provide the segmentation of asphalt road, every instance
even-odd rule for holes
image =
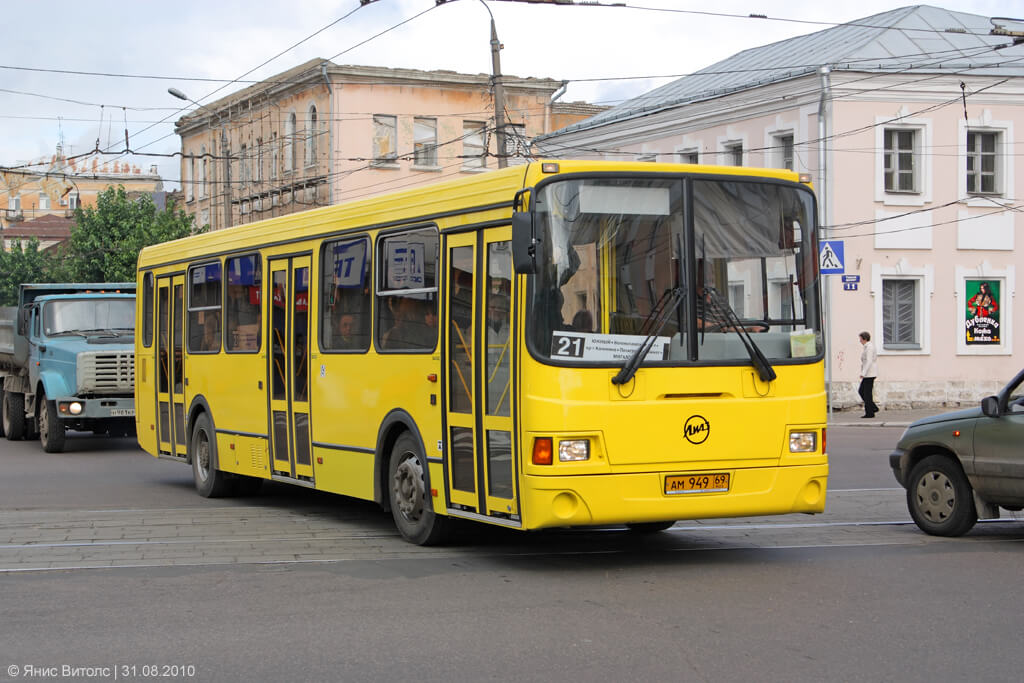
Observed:
[[[147,457],[126,440],[69,439],[70,453],[44,455],[37,444],[0,442],[0,680],[43,679],[79,680],[169,678],[211,681],[274,680],[377,681],[411,677],[421,680],[745,680],[850,681],[1019,680],[1018,618],[1024,603],[1017,590],[1024,526],[1020,521],[982,522],[964,539],[926,537],[909,520],[902,495],[888,470],[887,456],[901,429],[830,428],[831,477],[826,514],[680,523],[665,533],[642,536],[615,529],[519,533],[487,528],[465,533],[455,546],[422,549],[400,541],[387,514],[370,504],[279,485],[254,498],[207,500],[195,496],[188,467]]]

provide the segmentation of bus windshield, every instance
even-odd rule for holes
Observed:
[[[813,195],[804,187],[791,183],[735,177],[589,178],[556,181],[540,187],[533,205],[539,241],[537,275],[528,294],[527,337],[532,353],[542,360],[622,366],[646,340],[655,337],[643,363],[683,364],[697,362],[745,363],[751,360],[750,342],[770,361],[819,358],[822,352]]]
[[[43,323],[44,333],[48,336],[102,332],[113,334],[133,334],[135,322],[135,300],[130,298],[118,299],[79,299],[55,301],[46,303],[43,313]]]

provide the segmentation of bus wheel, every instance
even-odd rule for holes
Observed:
[[[442,542],[448,534],[449,520],[436,515],[432,509],[431,500],[427,493],[424,471],[425,461],[416,439],[406,431],[397,439],[392,450],[389,465],[389,490],[391,511],[399,532],[407,541],[420,545],[434,545]]]
[[[58,418],[55,401],[47,399],[45,395],[41,393],[39,399],[39,407],[37,421],[39,425],[41,444],[46,453],[57,453],[63,451],[66,433],[63,422]]]
[[[21,440],[25,434],[24,395],[5,391],[2,397],[2,405],[0,411],[2,415],[3,427],[7,440],[12,441]]]
[[[675,523],[675,521],[666,521],[662,522],[630,523],[626,525],[629,531],[640,533],[653,533],[662,531],[671,528]]]
[[[196,489],[200,496],[212,498],[223,496],[227,493],[229,487],[226,474],[215,469],[216,453],[216,445],[214,433],[209,418],[205,413],[196,418],[192,434],[190,452]]]

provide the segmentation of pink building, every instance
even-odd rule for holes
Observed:
[[[596,148],[607,158],[779,167],[811,174],[819,194],[822,239],[843,240],[842,275],[826,275],[829,393],[836,408],[857,405],[861,330],[871,333],[879,354],[876,400],[884,408],[971,403],[1001,387],[1024,363],[1024,354],[1015,348],[1014,318],[1021,313],[1016,297],[1016,238],[1024,225],[1024,178],[1017,178],[1015,130],[1024,120],[1024,45],[1012,46],[1012,37],[993,35],[991,19],[923,5],[898,9],[825,30],[746,51],[534,142],[535,152],[554,157],[593,157]],[[742,281],[730,286],[736,305],[743,306]]]
[[[315,59],[193,111],[175,124],[182,141],[182,180],[186,211],[196,216],[197,223],[215,229],[497,168],[499,152],[496,140],[491,76],[365,66],[339,66],[325,60]],[[502,76],[506,116],[506,162],[520,164],[533,137],[604,110],[584,103],[558,104],[564,83],[556,80]]]

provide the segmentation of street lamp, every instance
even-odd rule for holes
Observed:
[[[230,152],[226,127],[222,119],[218,116],[221,122],[221,149],[224,166],[223,174],[224,180],[224,228],[230,227],[232,223],[230,173]],[[208,107],[192,99],[179,89],[171,87],[166,91],[175,98],[193,103],[198,107],[207,111],[211,117],[211,129],[213,118],[216,113]]]

